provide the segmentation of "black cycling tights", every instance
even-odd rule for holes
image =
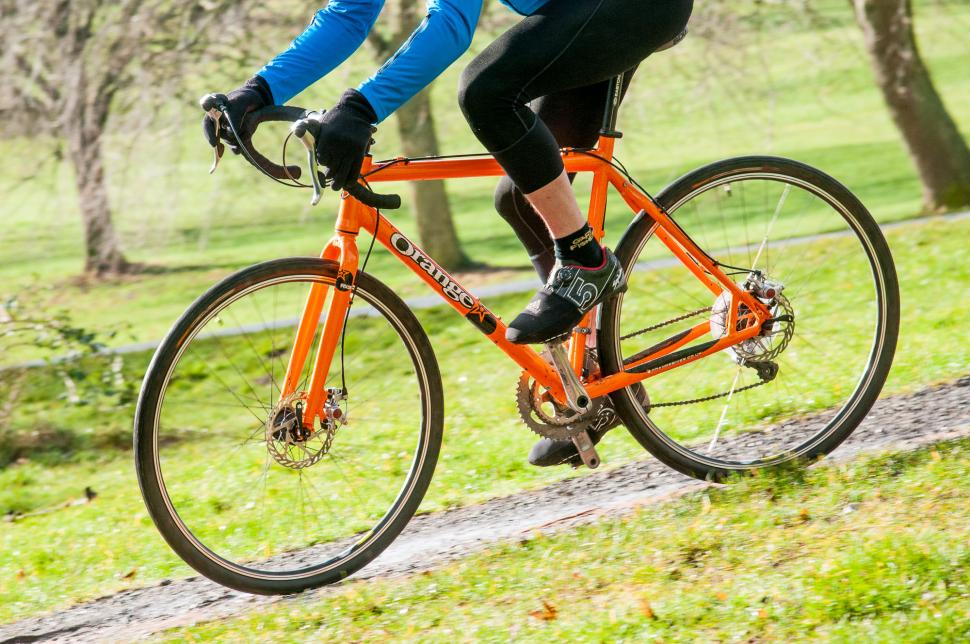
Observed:
[[[627,84],[636,65],[683,30],[692,11],[692,0],[552,0],[503,34],[472,61],[461,77],[459,103],[474,133],[505,169],[508,177],[501,180],[496,192],[496,209],[509,222],[524,245],[544,281],[553,263],[552,240],[545,226],[521,192],[531,193],[556,179],[563,170],[559,147],[589,147],[595,144],[605,108],[609,79],[627,71]]]

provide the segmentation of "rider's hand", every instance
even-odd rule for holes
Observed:
[[[373,123],[377,120],[377,116],[367,99],[355,89],[347,89],[335,106],[321,115],[319,133],[316,139],[316,151],[318,162],[327,168],[325,178],[331,181],[332,189],[339,190],[356,182],[373,130]]]
[[[263,78],[257,75],[247,81],[243,86],[228,93],[229,105],[228,114],[236,128],[240,130],[240,134],[244,136],[241,130],[244,118],[248,113],[273,104],[273,97],[268,84]],[[219,136],[228,143],[230,148],[234,153],[239,154],[239,150],[235,140],[227,124],[223,123],[218,134],[216,130],[215,123],[211,117],[207,115],[202,119],[203,133],[210,146],[216,147]]]

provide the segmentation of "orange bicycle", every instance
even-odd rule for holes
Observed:
[[[414,515],[432,479],[442,438],[445,396],[432,343],[404,300],[364,269],[376,240],[520,367],[516,404],[524,422],[541,436],[573,440],[586,466],[600,465],[588,431],[618,418],[645,449],[672,468],[701,479],[721,481],[736,473],[817,459],[837,447],[863,419],[885,383],[898,336],[899,294],[892,258],[880,229],[860,201],[829,175],[792,160],[751,156],[720,161],[688,173],[652,198],[614,156],[618,92],[609,93],[601,136],[595,148],[561,150],[567,172],[592,175],[589,220],[598,238],[603,238],[608,191],[613,188],[635,215],[614,249],[628,277],[628,290],[588,314],[566,342],[546,346],[543,351],[506,342],[503,321],[379,211],[399,206],[399,197],[373,193],[369,186],[382,181],[453,179],[503,175],[498,163],[487,155],[365,161],[359,183],[343,194],[333,236],[319,257],[285,258],[254,265],[225,278],[194,302],[162,341],[146,373],[135,419],[135,450],[140,487],[154,522],[171,547],[197,571],[226,586],[257,593],[288,593],[340,580],[366,565],[392,542]],[[248,160],[277,181],[299,186],[300,167],[272,163],[252,147],[251,134],[264,121],[288,121],[306,149],[316,203],[322,190],[313,152],[314,114],[292,107],[271,107],[249,115],[244,124],[227,123]],[[202,107],[223,117],[224,96],[209,95]],[[372,237],[362,261],[357,240],[362,229]]]

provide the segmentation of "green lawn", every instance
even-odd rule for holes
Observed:
[[[44,306],[68,309],[79,325],[96,330],[121,329],[112,344],[158,340],[191,301],[214,282],[242,266],[279,256],[316,254],[332,229],[334,198],[311,210],[306,192],[286,191],[259,181],[253,171],[231,157],[213,178],[205,174],[209,155],[199,139],[197,113],[175,109],[157,120],[165,135],[131,144],[118,135],[109,149],[109,174],[117,224],[133,259],[150,263],[159,270],[103,284],[76,283],[81,260],[80,231],[69,166],[53,161],[37,141],[4,140],[0,169],[0,294],[25,291]],[[647,187],[657,190],[687,169],[730,154],[770,153],[792,156],[824,168],[858,193],[881,222],[911,217],[919,212],[919,187],[873,82],[844,2],[831,4],[832,25],[819,33],[785,25],[771,37],[751,38],[736,46],[715,48],[697,37],[643,65],[624,109],[620,156]],[[0,526],[0,622],[15,619],[113,591],[191,572],[164,545],[144,511],[132,471],[130,445],[131,405],[106,410],[66,403],[64,382],[36,373],[14,423],[20,460],[10,465],[9,436],[0,436],[0,514],[51,511]],[[516,370],[469,325],[445,308],[419,312],[436,350],[443,374],[447,405],[445,441],[436,476],[422,510],[431,511],[542,485],[574,473],[530,468],[524,458],[534,437],[515,420],[513,393]],[[894,230],[889,236],[899,271],[903,300],[902,337],[887,392],[900,392],[968,373],[970,354],[962,324],[970,312],[963,294],[970,279],[965,258],[970,221],[947,224],[935,221]],[[970,127],[970,77],[965,74],[970,4],[920,3],[918,26],[924,54],[952,112],[966,132]],[[491,208],[492,179],[448,184],[461,237],[473,259],[510,270],[476,272],[469,284],[527,274],[524,252]],[[477,149],[453,102],[458,67],[434,86],[439,132],[446,154]],[[404,295],[424,293],[420,283],[379,250],[367,268]],[[366,63],[359,58],[349,70],[321,83],[298,102],[319,106],[363,73]],[[616,434],[601,451],[608,465],[643,454],[630,438]],[[126,355],[122,372],[128,382],[138,383],[150,358],[147,353]],[[607,241],[614,244],[630,216],[615,199],[611,205]],[[379,135],[378,154],[392,157],[399,148],[392,124],[384,125]],[[488,302],[506,318],[524,304],[525,294]],[[413,216],[405,209],[391,216],[405,231],[414,232]],[[0,354],[0,365],[32,357],[31,349]],[[19,184],[25,168],[46,162],[38,179]],[[227,82],[200,77],[196,95]],[[88,485],[99,494],[92,503],[76,503]],[[753,424],[772,417],[760,412],[743,420]],[[673,420],[698,423],[698,415]],[[718,64],[730,54],[733,65]]]
[[[134,478],[130,452],[108,447],[98,437],[105,433],[126,441],[132,409],[122,409],[110,415],[95,415],[86,407],[59,407],[56,418],[43,415],[60,388],[58,381],[38,384],[34,398],[24,407],[26,418],[61,424],[94,443],[66,455],[42,452],[42,444],[25,462],[0,470],[0,513],[52,508],[83,496],[85,485],[99,493],[93,503],[66,506],[48,513],[5,524],[0,533],[0,620],[6,621],[113,590],[144,584],[164,577],[186,575],[190,571],[164,545],[144,511]],[[442,456],[423,510],[437,510],[548,483],[575,473],[559,469],[535,469],[524,460],[533,437],[516,419],[512,392],[517,371],[472,328],[447,309],[421,311],[420,318],[434,340],[445,383],[446,427]],[[921,384],[965,375],[970,365],[970,351],[959,322],[970,314],[966,300],[938,297],[941,292],[957,293],[970,278],[961,254],[970,231],[970,220],[957,222],[912,224],[894,231],[889,235],[901,276],[904,339],[900,345],[886,393],[909,391]],[[642,456],[642,452],[628,436],[616,433],[605,443],[601,453],[608,466]],[[202,447],[190,444],[175,445],[169,453],[176,462],[180,452],[187,458],[179,476],[187,477],[208,462],[193,458]],[[141,373],[148,356],[129,356],[125,367],[133,374]],[[511,310],[522,304],[523,296],[495,302],[497,311]],[[745,423],[763,422],[763,411],[754,408]],[[684,428],[700,420],[694,411],[680,418]],[[226,466],[215,459],[210,475],[219,477]],[[466,369],[472,359],[476,370]],[[134,578],[123,577],[134,569]]]
[[[725,488],[712,489],[557,535],[536,534],[520,542],[496,547],[424,574],[383,581],[361,581],[258,609],[237,618],[170,631],[157,638],[162,641],[316,641],[320,640],[453,642],[458,641],[628,641],[685,642],[710,641],[959,642],[970,636],[970,525],[966,522],[965,491],[970,482],[970,439],[906,454],[870,458],[845,465],[814,468],[805,476],[762,476]]]

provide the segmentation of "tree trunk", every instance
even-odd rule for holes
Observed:
[[[924,207],[931,211],[941,211],[970,205],[970,150],[944,105],[919,54],[914,34],[911,0],[851,0],[858,23],[862,29],[877,81],[893,119],[902,135],[922,183]]]
[[[132,267],[124,256],[112,221],[104,172],[102,146],[103,128],[83,117],[68,126],[68,152],[75,171],[75,179],[84,232],[85,246],[85,273],[98,277],[125,272]]]
[[[420,241],[425,250],[446,269],[453,269],[469,263],[456,234],[449,202],[443,181],[416,181],[410,183]],[[432,113],[429,89],[426,88],[397,110],[396,120],[405,157],[437,155],[439,151]]]

